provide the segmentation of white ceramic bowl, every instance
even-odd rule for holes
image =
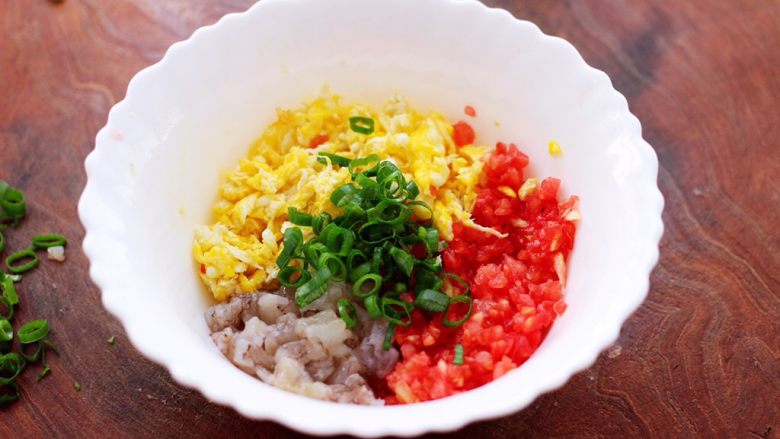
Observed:
[[[198,30],[189,40],[173,45],[161,61],[134,76],[123,101],[114,106],[86,163],[88,182],[79,204],[79,214],[87,232],[84,242],[93,280],[101,288],[104,305],[122,321],[132,342],[146,356],[168,368],[173,378],[217,403],[230,406],[247,417],[273,420],[298,430],[316,434],[349,433],[362,436],[407,435],[455,429],[474,421],[509,414],[526,406],[539,395],[562,385],[576,372],[586,368],[618,336],[621,325],[646,297],[650,272],[657,261],[663,199],[656,186],[657,157],[642,137],[640,125],[606,75],[588,66],[569,42],[543,34],[536,26],[471,0],[262,0],[245,13],[227,15],[215,25]],[[531,175],[561,177],[564,193],[580,195],[582,219],[571,258],[566,296],[569,307],[529,362],[495,382],[467,393],[429,403],[389,407],[366,407],[320,402],[272,388],[234,367],[213,347],[202,315],[211,302],[196,276],[191,250],[194,225],[207,222],[223,170],[232,168],[281,107],[290,107],[316,95],[325,83],[349,101],[380,104],[393,93],[400,93],[421,109],[438,109],[454,120],[461,118],[465,103],[475,106],[480,116],[474,122],[480,143],[492,144],[498,140],[516,142],[531,156]],[[550,157],[545,146],[553,138],[563,146],[564,157]]]

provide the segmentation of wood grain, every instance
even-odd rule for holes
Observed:
[[[650,297],[625,325],[617,346],[557,391],[544,395],[523,411],[512,416],[467,427],[453,437],[779,437],[780,419],[780,135],[780,3],[776,0],[531,0],[488,1],[575,43],[588,63],[607,72],[642,122],[646,139],[655,147],[661,162],[659,181],[667,203],[660,264],[653,274]],[[272,423],[250,421],[174,383],[165,370],[141,357],[128,343],[118,322],[104,311],[79,244],[84,232],[76,216],[76,203],[86,181],[82,164],[111,106],[123,97],[127,82],[136,71],[160,59],[167,46],[226,13],[246,9],[252,0],[69,0],[57,5],[44,0],[0,0],[0,177],[23,189],[31,202],[31,215],[24,227],[9,237],[10,248],[20,248],[34,234],[46,231],[64,232],[71,240],[65,265],[46,262],[20,286],[24,300],[18,318],[49,318],[62,355],[51,360],[55,373],[37,385],[31,372],[22,379],[24,401],[0,410],[0,438],[75,437],[299,437],[296,433]],[[111,334],[117,336],[116,346],[105,343]]]

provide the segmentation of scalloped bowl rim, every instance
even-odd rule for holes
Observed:
[[[517,19],[503,9],[491,8],[471,0],[438,0],[441,4],[451,7],[469,7],[486,15],[500,16],[507,26],[523,26],[532,28],[540,44],[563,45],[582,65],[582,74],[592,76],[599,85],[620,98],[630,126],[630,135],[626,142],[643,155],[648,174],[653,178],[652,187],[645,188],[652,202],[648,209],[651,227],[637,252],[642,258],[636,264],[637,276],[626,295],[631,298],[615,313],[621,317],[609,323],[604,337],[592,341],[587,354],[574,359],[561,368],[551,370],[549,375],[540,380],[531,392],[518,393],[516,398],[485,407],[469,405],[469,412],[460,412],[458,417],[438,416],[421,416],[421,421],[405,423],[388,421],[382,424],[351,422],[348,416],[303,424],[297,415],[277,410],[273,403],[262,406],[248,405],[232,398],[229,390],[201,381],[199,377],[142,336],[135,324],[137,317],[121,306],[121,300],[114,300],[127,292],[116,272],[128,269],[129,262],[115,249],[109,249],[108,243],[121,244],[105,224],[112,216],[106,206],[101,204],[100,167],[107,149],[100,146],[111,134],[108,127],[122,113],[130,111],[128,101],[145,77],[155,75],[166,69],[172,55],[181,51],[194,50],[202,40],[207,40],[235,21],[246,20],[270,7],[282,4],[292,7],[307,0],[262,0],[243,12],[227,14],[214,24],[197,29],[190,38],[172,45],[161,60],[137,73],[129,83],[126,98],[112,107],[105,127],[96,136],[96,148],[85,161],[88,180],[78,206],[79,216],[86,230],[83,249],[90,262],[90,275],[101,291],[104,306],[123,323],[131,341],[142,354],[167,368],[177,382],[198,390],[213,402],[231,407],[249,418],[275,421],[300,431],[313,434],[333,434],[344,433],[366,436],[396,435],[408,436],[435,431],[451,431],[476,421],[504,416],[522,409],[540,395],[562,386],[573,374],[590,366],[601,352],[618,338],[622,324],[641,304],[649,291],[649,274],[658,261],[658,245],[663,232],[662,213],[664,202],[656,183],[658,162],[652,147],[643,140],[639,120],[630,113],[625,97],[615,90],[606,74],[586,64],[574,46],[560,38],[546,35],[533,23]],[[409,410],[419,410],[421,414],[439,414],[458,406],[468,398],[469,392],[441,400],[411,406],[382,408],[388,418],[394,418]],[[321,402],[273,391],[269,389],[269,395],[299,399],[302,407],[326,410]],[[368,415],[373,408],[349,406],[334,410],[357,416]]]

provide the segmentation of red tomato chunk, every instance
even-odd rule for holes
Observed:
[[[402,359],[386,379],[391,395],[385,399],[389,403],[410,403],[442,398],[481,386],[505,374],[525,362],[539,346],[556,318],[565,311],[562,282],[565,275],[565,261],[573,245],[575,226],[569,213],[576,207],[577,197],[572,197],[562,203],[557,198],[560,181],[553,178],[544,179],[537,189],[520,199],[516,192],[524,183],[523,169],[528,165],[528,157],[514,146],[499,143],[495,151],[487,158],[484,170],[484,181],[473,210],[473,216],[477,223],[507,235],[502,238],[459,224],[454,225],[454,238],[442,254],[445,270],[462,276],[472,287],[473,313],[470,319],[458,328],[443,327],[441,314],[431,319],[418,309],[413,313],[411,326],[396,329],[395,340],[400,347]],[[464,360],[462,365],[453,365],[456,343],[463,346]]]

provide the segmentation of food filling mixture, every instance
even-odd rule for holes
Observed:
[[[237,367],[271,385],[314,398],[337,402],[375,405],[412,403],[441,398],[482,386],[519,366],[532,355],[566,305],[563,298],[567,257],[572,248],[578,216],[576,196],[559,201],[559,179],[539,180],[523,175],[530,159],[513,144],[498,143],[494,149],[475,144],[475,132],[465,120],[452,124],[436,112],[421,114],[400,97],[392,98],[381,112],[361,105],[344,105],[338,96],[327,93],[298,110],[282,110],[225,181],[214,209],[215,223],[196,228],[193,252],[202,280],[219,303],[207,311],[206,319],[216,346]],[[561,155],[560,145],[550,142],[550,154]],[[470,105],[463,110],[468,119],[478,116]]]

